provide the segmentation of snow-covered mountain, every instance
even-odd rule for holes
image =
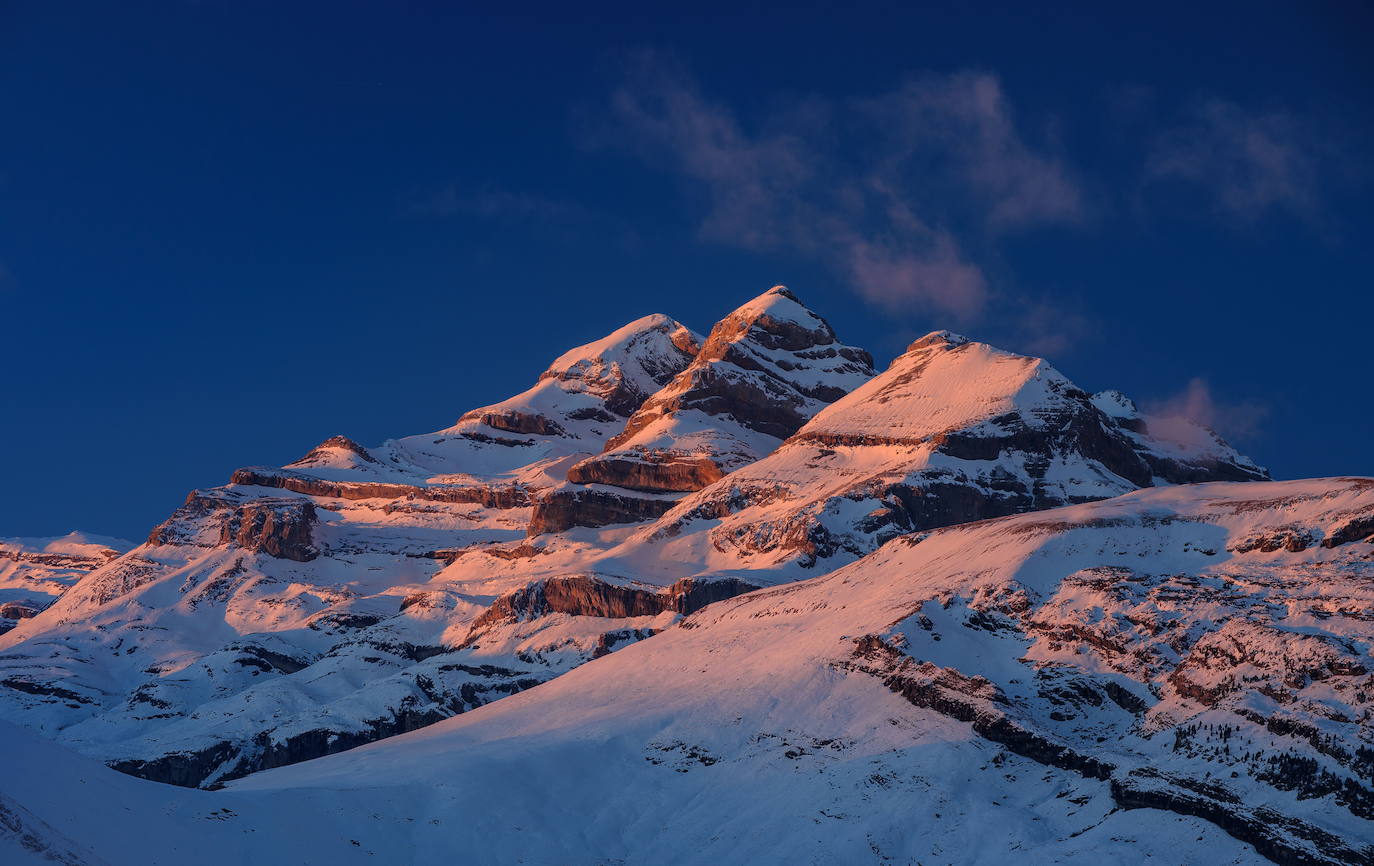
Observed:
[[[197,491],[138,548],[98,570],[46,612],[41,622],[26,621],[4,639],[12,649],[0,663],[0,713],[135,773],[180,784],[211,783],[222,776],[309,757],[429,723],[548,678],[550,669],[472,667],[437,657],[453,646],[490,601],[430,584],[453,548],[525,537],[534,497],[562,480],[568,464],[598,451],[645,399],[691,363],[701,339],[666,316],[648,316],[557,358],[531,389],[504,402],[467,413],[451,428],[365,448],[343,437],[333,437],[287,467],[240,469],[227,487]],[[591,656],[596,641],[570,648],[577,662]]]
[[[953,523],[1114,496],[1146,485],[1264,477],[1263,471],[1203,428],[1183,425],[1182,443],[1155,437],[1124,396],[1081,392],[1046,363],[938,332],[922,340],[875,378],[867,352],[844,345],[823,320],[778,286],[731,313],[703,339],[667,316],[648,316],[558,358],[529,391],[466,414],[451,428],[365,447],[344,437],[332,437],[287,467],[239,469],[225,487],[196,491],[137,548],[92,571],[49,608],[0,637],[0,715],[132,774],[183,785],[210,785],[416,729],[522,691],[666,629],[709,604],[764,586],[813,577],[869,554],[889,538]]]
[[[940,330],[918,340],[882,374],[825,409],[773,453],[680,503],[644,536],[668,552],[692,546],[717,552],[710,558],[725,570],[760,561],[766,569],[791,560],[810,567],[819,561],[860,557],[899,533],[1115,496],[1144,486],[1207,480],[1260,480],[1268,475],[1205,428],[1176,421],[1195,443],[1187,446],[1154,436],[1128,399],[1116,392],[1088,395],[1042,359],[1010,353]],[[704,532],[706,545],[693,539]]]
[[[1336,478],[1293,482],[1217,483],[1142,490],[1111,499],[908,534],[829,574],[711,604],[655,637],[586,664],[550,683],[404,736],[232,782],[221,792],[188,791],[123,777],[20,734],[0,781],[0,845],[24,832],[52,850],[89,853],[112,863],[235,862],[583,863],[834,862],[1290,863],[1355,864],[1374,862],[1374,666],[1370,641],[1374,604],[1374,479]]]
[[[40,538],[0,538],[0,634],[12,629],[19,620],[33,617],[50,605],[86,574],[134,547],[132,543],[119,539],[75,531],[63,536]]]
[[[568,469],[568,483],[537,501],[530,529],[532,535],[586,526],[636,522],[664,513],[684,492],[697,490],[772,451],[818,411],[875,375],[868,352],[840,344],[828,323],[799,302],[787,288],[778,286],[740,307],[714,326],[693,362],[641,406],[599,454],[577,462]]]
[[[453,426],[437,432],[391,440],[374,449],[365,449],[345,437],[333,437],[282,470],[242,469],[234,479],[239,484],[278,487],[292,491],[345,499],[409,499],[430,502],[478,504],[499,509],[527,506],[535,493],[564,479],[570,459],[598,451],[648,397],[670,381],[696,357],[702,338],[665,315],[650,315],[634,321],[599,340],[568,351],[553,362],[529,390],[499,403],[467,412]]]

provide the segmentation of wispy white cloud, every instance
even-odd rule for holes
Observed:
[[[1083,193],[1062,160],[1031,147],[1019,131],[1000,79],[988,73],[965,72],[954,75],[911,79],[895,91],[859,104],[874,128],[882,130],[881,148],[886,151],[880,172],[889,179],[902,179],[913,188],[953,187],[952,192],[972,197],[981,208],[981,215],[990,227],[1003,229],[1077,221],[1084,216]]]
[[[894,92],[842,103],[811,96],[751,125],[725,104],[708,98],[681,67],[654,55],[643,55],[611,100],[611,122],[592,133],[595,144],[624,148],[681,177],[687,197],[700,209],[699,233],[703,239],[753,250],[788,250],[819,259],[864,298],[888,309],[938,313],[966,323],[979,319],[993,294],[987,275],[969,251],[969,242],[984,246],[998,234],[1027,227],[1078,221],[1084,216],[1083,198],[1069,170],[1057,159],[1030,146],[1019,131],[998,78],[974,73],[912,79]],[[841,148],[834,131],[841,127],[846,142],[863,141],[859,160]]]
[[[946,312],[963,321],[975,320],[982,312],[988,295],[986,280],[980,268],[964,260],[951,237],[941,232],[930,239],[925,248],[916,252],[880,242],[873,242],[856,235],[846,246],[849,257],[847,273],[856,290],[867,300],[885,308],[898,310],[914,304]]]
[[[1149,417],[1151,431],[1166,438],[1187,439],[1190,434],[1187,428],[1177,423],[1180,419],[1205,426],[1228,438],[1246,439],[1256,436],[1269,413],[1269,407],[1257,403],[1221,401],[1214,397],[1209,383],[1204,378],[1193,378],[1181,392],[1162,399],[1145,403],[1141,410]]]
[[[1309,122],[1288,111],[1250,112],[1231,102],[1212,99],[1195,108],[1187,121],[1154,137],[1147,162],[1146,175],[1150,181],[1181,181],[1207,190],[1222,213],[1243,222],[1251,222],[1272,210],[1286,210],[1310,221],[1319,218],[1322,202],[1322,162],[1333,157],[1331,140],[1325,140]]]

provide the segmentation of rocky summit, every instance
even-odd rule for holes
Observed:
[[[839,343],[831,327],[780,285],[742,306],[715,325],[691,364],[645,402],[606,444],[602,452],[573,464],[567,471],[567,484],[548,493],[536,504],[529,532],[536,535],[575,527],[638,522],[665,512],[685,492],[696,491],[769,453],[821,409],[875,375],[869,353]]]
[[[334,435],[286,466],[240,468],[223,487],[194,491],[137,547],[91,536],[0,541],[0,717],[81,754],[35,744],[25,761],[69,762],[72,775],[143,806],[133,827],[174,848],[168,815],[224,809],[234,820],[208,826],[226,863],[252,856],[275,832],[251,816],[278,812],[303,829],[348,810],[363,788],[387,791],[344,850],[325,840],[299,862],[348,862],[364,853],[401,861],[434,859],[440,826],[478,862],[547,862],[581,846],[633,863],[661,855],[667,834],[622,832],[646,804],[677,817],[676,843],[700,852],[749,850],[759,801],[773,797],[788,860],[912,859],[915,840],[978,833],[988,858],[1009,858],[1033,842],[1051,859],[1078,862],[1109,834],[1153,834],[1192,861],[1370,862],[1374,826],[1369,583],[1374,571],[1374,480],[1346,478],[1279,483],[1205,426],[1143,415],[1123,393],[1084,391],[1049,363],[942,330],[916,340],[882,372],[789,290],[776,286],[725,316],[703,337],[666,315],[647,315],[558,357],[526,392],[461,414],[450,428],[369,445]],[[78,862],[111,812],[69,836],[24,803],[61,810],[23,779],[0,786],[0,824]],[[533,836],[505,824],[594,801],[598,815]],[[427,823],[387,849],[391,825],[417,819],[420,797],[465,780],[423,809]],[[129,776],[217,793],[130,786]]]

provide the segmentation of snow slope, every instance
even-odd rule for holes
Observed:
[[[1124,863],[1366,863],[1374,859],[1374,657],[1374,479],[1338,478],[1291,482],[1223,483],[1146,489],[1108,500],[911,534],[829,575],[721,600],[650,639],[590,662],[544,685],[418,731],[340,754],[248,776],[215,793],[183,791],[117,777],[96,767],[38,782],[37,767],[64,759],[7,745],[22,772],[0,779],[3,800],[111,863],[174,862],[184,836],[162,828],[169,819],[204,829],[200,862],[626,863],[1002,863],[1007,862]]]
[[[1100,856],[1104,838],[1114,838],[1113,859],[1152,856],[1167,862],[1215,862],[1217,855],[1252,858],[1198,825],[1198,816],[1274,857],[1299,862],[1364,862],[1374,855],[1374,665],[1370,611],[1374,609],[1374,479],[1323,479],[1303,482],[1198,485],[1141,491],[1120,498],[908,536],[826,577],[721,601],[653,639],[580,668],[540,688],[408,736],[237,782],[235,792],[377,789],[404,800],[413,786],[449,781],[432,799],[460,804],[471,828],[452,841],[477,858],[536,860],[557,849],[644,863],[673,847],[689,862],[746,862],[754,855],[803,863],[865,860],[989,862],[1033,847],[1039,857]]]

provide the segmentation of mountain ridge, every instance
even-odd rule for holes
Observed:
[[[874,377],[869,354],[840,342],[828,324],[779,286],[736,309],[703,338],[665,315],[646,316],[555,359],[527,392],[463,414],[450,428],[366,447],[343,436],[330,437],[290,465],[238,469],[227,486],[196,491],[139,547],[94,571],[44,611],[0,638],[0,717],[36,728],[129,773],[184,785],[207,785],[406,732],[533,687],[582,664],[669,629],[704,606],[764,586],[814,576],[868,554],[889,537],[949,522],[1063,504],[1062,486],[1009,495],[1003,475],[1031,458],[998,442],[1054,426],[1030,410],[1065,406],[1130,460],[1150,450],[1148,427],[1117,400],[1110,417],[1043,361],[1016,356],[940,331],[912,345],[916,353],[998,357],[997,367],[1041,371],[1025,381],[1055,383],[1054,400],[1002,406],[1027,412],[1021,422],[983,412],[962,428],[962,448],[984,448],[995,458],[956,457],[990,475],[941,476],[942,484],[913,494],[934,450],[889,455],[877,442],[841,444],[833,420],[898,402],[900,388],[921,386],[920,377],[898,363]],[[690,418],[653,470],[672,469],[679,458],[721,459],[714,482],[698,476],[686,490],[658,491],[568,480],[575,466],[632,450],[641,432]],[[1092,449],[1038,434],[1036,460],[1096,473]],[[911,407],[968,398],[954,377],[904,399],[906,418],[930,413]],[[714,404],[716,380],[746,384],[743,407]],[[749,428],[755,417],[769,430],[780,406],[792,414],[782,437]],[[768,444],[738,463],[738,444],[751,435]],[[1134,484],[1114,475],[1095,495],[1116,495]],[[953,511],[937,521],[913,505],[925,501]],[[866,474],[839,470],[835,455],[844,450]],[[540,523],[559,502],[568,513],[554,526]],[[1225,446],[1228,465],[1253,467]],[[1164,481],[1137,465],[1137,482]]]

